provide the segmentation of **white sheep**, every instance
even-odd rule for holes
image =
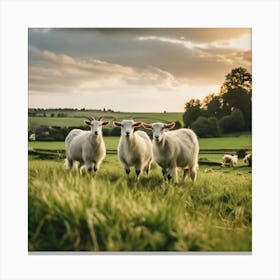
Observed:
[[[198,160],[199,146],[197,137],[195,133],[190,129],[183,128],[172,131],[165,131],[171,129],[175,126],[175,123],[166,124],[158,122],[160,123],[156,123],[148,124],[143,123],[143,126],[148,129],[152,129],[153,135],[153,158],[162,169],[163,176],[166,181],[170,180],[175,175],[175,182],[178,183],[177,167],[183,168],[183,182],[185,181],[188,174],[189,174],[191,179],[194,184],[197,176],[198,166]]]
[[[236,155],[224,155],[222,159],[222,165],[223,167],[228,166],[232,167],[237,165],[238,161],[238,156]]]
[[[252,154],[248,154],[244,157],[243,162],[249,166],[252,166]]]
[[[118,156],[120,162],[124,168],[127,175],[129,176],[131,166],[134,167],[137,178],[138,181],[140,172],[146,172],[147,176],[149,173],[150,167],[152,160],[152,143],[146,132],[142,131],[138,131],[134,132],[134,128],[142,126],[142,122],[135,122],[132,120],[124,120],[121,122],[113,122],[114,126],[121,127],[121,135],[118,147]]]
[[[74,129],[70,131],[65,140],[66,153],[65,168],[67,169],[71,169],[74,161],[79,162],[79,168],[85,165],[89,173],[92,169],[92,164],[94,164],[94,172],[98,170],[106,154],[106,150],[102,134],[102,126],[108,125],[109,121],[102,122],[100,117],[98,120],[92,118],[88,118],[85,122],[86,125],[90,126],[91,131],[86,131],[78,129]]]

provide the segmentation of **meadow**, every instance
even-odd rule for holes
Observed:
[[[101,116],[105,119],[110,120],[115,120],[128,119],[132,117],[136,120],[141,120],[147,122],[154,122],[158,121],[169,122],[178,120],[182,122],[182,113],[174,112],[175,113],[170,112],[166,113],[136,113],[130,112],[126,113],[120,112],[97,112],[92,110],[88,110],[83,112],[79,111],[73,111],[67,112],[63,111],[66,116],[64,117],[57,117],[57,114],[62,111],[46,111],[46,117],[28,117],[28,126],[31,130],[41,125],[54,126],[78,126],[83,125],[83,122],[86,117],[91,116],[97,118]],[[52,113],[56,115],[53,117],[49,117]],[[112,124],[109,125],[112,127]]]
[[[148,178],[142,174],[139,183],[136,183],[134,171],[128,181],[118,161],[115,151],[119,137],[105,137],[106,146],[115,152],[108,153],[100,169],[96,174],[80,173],[75,169],[68,171],[63,169],[64,156],[63,152],[64,142],[29,142],[29,148],[44,150],[52,155],[51,160],[46,157],[38,158],[37,153],[29,155],[28,170],[28,251],[92,251],[129,252],[164,251],[183,252],[187,251],[214,252],[246,252],[252,250],[252,176],[250,167],[244,166],[240,158],[237,168],[222,168],[219,164],[213,165],[201,164],[196,182],[193,186],[188,179],[186,183],[172,184],[163,183],[160,169],[154,162]],[[218,138],[200,139],[200,146],[203,152],[198,157],[219,162],[225,149],[251,148],[251,135],[244,135]]]
[[[61,161],[45,161],[29,159],[29,177],[28,206],[29,218],[28,222],[29,242],[29,251],[209,251],[251,251],[251,222],[252,218],[251,207],[251,171],[249,167],[239,168],[213,168],[201,167],[195,186],[190,183],[174,185],[165,185],[162,181],[160,171],[154,163],[149,178],[142,176],[139,183],[135,183],[135,175],[128,181],[121,167],[115,161],[106,160],[96,175],[80,174],[75,170],[69,172],[63,170]]]
[[[200,149],[199,160],[200,167],[197,180],[193,186],[189,178],[186,183],[168,184],[163,182],[160,168],[153,162],[149,178],[142,174],[138,184],[133,171],[128,180],[116,154],[119,137],[108,136],[104,137],[107,150],[106,158],[97,173],[88,174],[85,169],[81,175],[75,168],[70,171],[63,169],[65,154],[64,142],[55,142],[33,141],[28,143],[28,248],[30,252],[47,251],[142,252],[153,251],[184,252],[189,251],[212,252],[247,252],[252,250],[252,180],[251,167],[245,166],[240,158],[237,166],[233,168],[222,168],[220,162],[224,153],[235,153],[241,149],[250,151],[252,147],[252,138],[250,133],[238,133],[216,138],[199,138]],[[42,125],[67,127],[83,125],[83,121],[86,116],[102,116],[109,120],[118,120],[132,117],[149,123],[159,121],[167,122],[182,121],[182,113],[120,113],[120,112],[45,110],[42,116],[29,116],[28,125],[30,131]],[[183,173],[179,170],[179,178]]]

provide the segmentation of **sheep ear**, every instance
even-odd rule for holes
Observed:
[[[109,121],[104,121],[106,122],[102,122],[102,126],[106,126],[111,122]]]
[[[137,122],[133,124],[132,127],[138,127],[142,126],[142,122]]]
[[[114,126],[119,127],[121,126],[121,123],[116,121],[114,121],[113,124]]]
[[[89,126],[91,125],[91,122],[86,120],[85,119],[84,123]]]
[[[165,124],[164,127],[164,128],[169,129],[170,129],[174,128],[175,124],[174,122],[173,122],[169,124]]]
[[[151,129],[153,127],[151,125],[146,123],[142,123],[142,126],[147,129]]]

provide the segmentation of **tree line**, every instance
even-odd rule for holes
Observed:
[[[213,93],[206,96],[203,100],[194,99],[189,100],[185,105],[185,110],[183,117],[184,127],[188,127],[194,130],[199,137],[217,137],[221,135],[221,133],[227,133],[243,131],[250,131],[252,127],[252,75],[244,67],[239,67],[231,70],[231,72],[225,76],[225,80],[221,87],[220,91],[217,95]]]

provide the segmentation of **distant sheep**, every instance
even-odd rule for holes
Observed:
[[[147,124],[143,124],[144,128],[152,129],[153,135],[153,158],[162,169],[162,173],[165,181],[171,180],[174,175],[175,177],[175,182],[178,182],[177,167],[181,167],[183,170],[183,181],[185,181],[188,174],[189,174],[191,179],[194,184],[197,176],[198,166],[198,160],[199,146],[196,134],[190,129],[183,128],[172,131],[166,131],[166,130],[174,128],[175,123],[166,124],[158,122],[159,123]]]
[[[243,162],[249,166],[252,166],[252,154],[248,154],[244,157]]]
[[[127,175],[129,176],[130,171],[130,167],[135,167],[136,176],[138,181],[140,172],[145,172],[149,174],[150,167],[152,160],[152,143],[146,132],[142,131],[138,131],[134,132],[134,128],[142,126],[142,122],[135,122],[132,120],[124,120],[121,122],[113,122],[114,126],[121,127],[121,135],[118,147],[118,156],[121,163],[124,168]]]
[[[238,160],[238,156],[236,155],[224,155],[222,159],[222,165],[223,167],[228,166],[232,167],[237,165]]]
[[[36,141],[36,137],[35,133],[32,133],[29,138],[30,141]]]
[[[90,126],[91,131],[86,131],[78,129],[74,129],[70,131],[65,140],[66,153],[65,168],[67,169],[71,169],[74,161],[79,162],[79,168],[84,165],[85,165],[88,171],[92,171],[92,164],[94,164],[93,168],[95,172],[98,170],[106,154],[106,150],[102,134],[102,126],[108,125],[109,121],[103,122],[100,117],[98,120],[92,118],[88,118],[85,122],[86,125]]]

